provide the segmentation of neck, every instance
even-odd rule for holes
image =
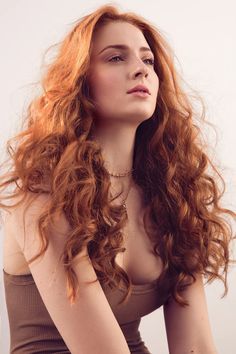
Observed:
[[[93,138],[98,142],[101,147],[102,155],[104,159],[106,167],[109,173],[117,174],[126,172],[132,170],[133,166],[133,157],[134,145],[135,139],[136,127],[123,124],[118,125],[118,124],[98,124],[94,127],[93,134]],[[111,177],[111,185],[116,191],[123,190],[127,190],[128,186],[132,179],[132,173],[127,176],[123,177]]]
[[[123,173],[132,169],[133,159],[134,144],[135,140],[135,135],[136,131],[131,127],[127,127],[107,125],[108,126],[97,127],[93,134],[94,139],[98,142],[101,147],[102,151],[102,155],[105,162],[105,166],[109,172],[114,173]]]

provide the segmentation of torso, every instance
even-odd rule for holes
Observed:
[[[153,281],[159,277],[162,269],[162,264],[161,260],[158,256],[153,254],[153,247],[154,243],[150,241],[144,229],[144,226],[142,221],[143,211],[141,194],[138,188],[132,188],[127,201],[128,222],[124,229],[124,245],[126,252],[117,254],[116,259],[116,263],[127,272],[133,284],[145,284]],[[20,274],[27,274],[31,272],[24,257],[18,245],[13,236],[6,232],[4,242],[4,250],[3,263],[4,269],[7,273],[19,275]]]
[[[143,220],[144,209],[142,205],[142,199],[141,194],[138,188],[132,188],[129,195],[126,205],[127,204],[128,222],[124,229],[124,246],[126,249],[124,255],[121,253],[117,255],[116,262],[128,273],[133,284],[145,284],[156,280],[160,275],[162,268],[162,263],[160,257],[159,257],[153,253],[154,242],[151,242],[144,229]]]

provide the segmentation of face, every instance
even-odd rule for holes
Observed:
[[[100,28],[95,34],[91,50],[91,62],[89,74],[89,89],[91,98],[95,101],[97,109],[96,114],[96,118],[100,121],[112,123],[117,122],[137,125],[139,123],[151,117],[155,109],[159,85],[159,81],[156,73],[154,70],[154,56],[144,36],[140,30],[133,25],[125,22],[112,22]],[[148,89],[150,94],[143,97],[126,92],[140,84],[145,85]],[[119,45],[125,46],[123,48],[105,47]]]

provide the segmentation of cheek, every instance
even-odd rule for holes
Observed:
[[[154,86],[154,90],[156,93],[156,99],[158,94],[159,88],[159,79],[156,75],[155,78],[154,83],[155,81]]]
[[[100,70],[94,74],[90,82],[91,90],[90,90],[94,99],[109,98],[109,100],[112,95],[114,98],[114,92],[120,90],[120,80],[121,82],[120,76],[113,72],[108,71],[108,72],[101,69],[102,70]]]

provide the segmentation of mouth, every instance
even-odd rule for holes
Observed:
[[[150,96],[151,95],[147,92],[141,91],[134,91],[128,94],[130,94],[130,95],[138,97],[142,97],[145,98]]]
[[[149,89],[144,85],[140,85],[142,84],[138,85],[134,87],[127,92],[128,94],[137,92],[140,93],[145,93],[149,95],[150,95]]]

